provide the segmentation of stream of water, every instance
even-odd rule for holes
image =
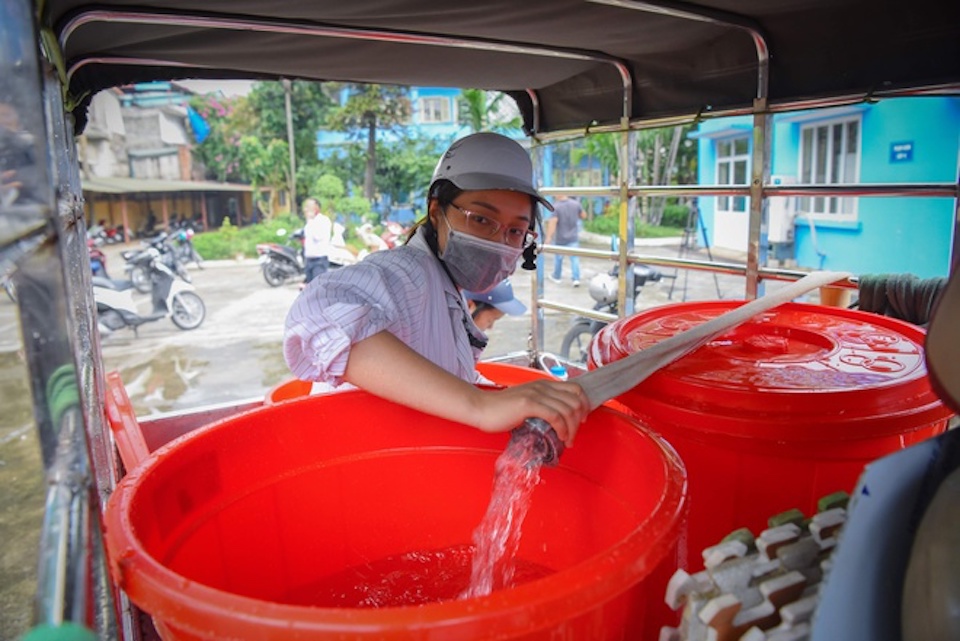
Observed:
[[[494,590],[513,585],[516,571],[516,556],[522,532],[522,525],[529,508],[533,491],[540,480],[540,456],[536,447],[539,436],[533,432],[512,437],[505,451],[496,460],[493,492],[485,516],[473,534],[474,552],[469,586],[459,597],[465,599],[489,595]]]

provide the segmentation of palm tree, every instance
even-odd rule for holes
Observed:
[[[459,117],[460,123],[468,127],[472,132],[485,131],[507,132],[520,130],[522,121],[516,109],[510,109],[510,104],[504,101],[506,94],[478,89],[464,89],[461,94],[459,102]]]

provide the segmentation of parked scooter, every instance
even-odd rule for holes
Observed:
[[[277,287],[292,279],[302,278],[305,272],[305,261],[303,253],[303,244],[304,232],[302,228],[290,235],[291,240],[296,241],[296,247],[281,243],[261,243],[256,245],[258,260],[265,280],[272,287]],[[362,258],[365,252],[359,256],[355,255],[344,245],[332,244],[329,249],[328,259],[331,269],[355,263]],[[277,230],[277,236],[282,237],[287,235],[286,230],[282,228]]]
[[[305,271],[302,246],[303,230],[299,229],[292,234],[290,238],[297,241],[297,248],[293,247],[287,244],[277,243],[261,243],[256,245],[256,250],[258,254],[258,261],[265,280],[272,287],[277,287],[292,279],[303,277]],[[282,228],[277,231],[277,235],[282,238],[288,233]]]
[[[153,238],[142,241],[140,249],[122,251],[121,255],[126,262],[124,269],[128,279],[132,281],[136,290],[142,293],[151,293],[152,287],[149,276],[150,272],[150,264],[154,259],[151,249],[159,253],[163,262],[175,273],[187,282],[192,281],[183,263],[179,258],[174,247],[169,241],[169,236],[165,231]]]
[[[93,240],[96,245],[113,244],[121,243],[126,241],[126,234],[122,225],[112,226],[108,226],[101,222],[90,227],[88,231],[88,238]]]
[[[184,264],[195,263],[199,269],[203,269],[203,259],[196,250],[192,242],[194,234],[194,229],[188,223],[184,223],[175,229],[174,237],[175,241],[174,250],[177,259]]]
[[[603,321],[584,317],[577,317],[562,340],[560,353],[563,358],[575,363],[586,363],[588,346],[594,335],[608,323]],[[598,274],[592,278],[589,284],[589,293],[595,301],[594,310],[614,314],[618,314],[617,294],[619,266],[615,266],[610,272]],[[634,299],[639,296],[642,288],[647,282],[658,282],[662,276],[661,272],[655,268],[644,264],[637,264],[633,266],[634,272]]]
[[[151,312],[142,313],[133,297],[134,286],[132,281],[116,281],[96,276],[92,278],[94,297],[97,307],[99,329],[104,336],[125,327],[133,328],[135,335],[140,325],[167,317],[180,329],[188,330],[199,327],[205,318],[205,304],[195,291],[195,287],[178,276],[163,260],[160,252],[152,247],[147,250],[152,258],[147,269],[151,285]]]

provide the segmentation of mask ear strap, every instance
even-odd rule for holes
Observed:
[[[523,262],[521,265],[522,269],[529,271],[535,270],[537,266],[537,244],[534,242],[523,250]],[[534,218],[530,223],[529,229],[534,232],[539,224],[541,235],[543,231],[542,220],[539,211],[539,206],[535,204],[535,213]]]
[[[534,242],[523,250],[523,262],[521,266],[524,270],[531,271],[536,269],[537,249],[536,243]]]

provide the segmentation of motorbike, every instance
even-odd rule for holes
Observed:
[[[90,227],[88,231],[88,238],[92,239],[96,245],[112,244],[121,243],[126,241],[126,234],[123,225],[111,226],[107,226],[102,222]]]
[[[302,246],[303,230],[299,229],[291,235],[291,239],[298,241],[298,248],[282,243],[260,243],[255,246],[258,254],[258,261],[265,280],[272,287],[277,287],[292,279],[304,277],[305,267]],[[287,235],[286,229],[279,229],[276,234],[281,238]]]
[[[196,250],[192,242],[192,239],[195,233],[191,225],[183,225],[175,230],[174,238],[175,240],[174,251],[178,260],[184,264],[195,263],[199,269],[203,269],[203,259]]]
[[[139,325],[169,317],[178,328],[185,330],[195,329],[201,325],[205,317],[205,305],[192,284],[179,277],[164,260],[159,250],[152,247],[147,250],[151,257],[147,270],[151,286],[151,312],[142,313],[132,294],[136,288],[131,280],[119,281],[97,276],[92,277],[94,298],[97,309],[98,327],[103,336],[126,327],[132,328],[136,336]]]
[[[277,287],[292,279],[302,278],[305,272],[305,261],[303,253],[303,243],[304,233],[302,228],[297,230],[290,235],[291,240],[297,241],[297,247],[282,243],[260,243],[255,246],[258,254],[258,261],[265,280],[272,287]],[[365,252],[358,256],[353,254],[346,246],[332,245],[329,250],[329,260],[330,268],[336,268],[353,263],[362,258]],[[279,237],[287,236],[286,230],[281,228],[276,232]]]
[[[140,249],[122,251],[121,255],[126,262],[124,269],[128,279],[132,282],[136,290],[142,293],[150,293],[152,289],[150,278],[150,264],[154,259],[153,250],[159,253],[162,260],[167,266],[182,279],[187,282],[192,281],[174,246],[170,242],[170,238],[166,231],[152,238],[142,241]]]
[[[586,364],[588,346],[593,337],[607,322],[585,317],[577,317],[562,340],[560,354],[565,359],[574,363]],[[619,266],[615,266],[610,272],[598,274],[591,279],[588,290],[595,303],[593,310],[617,315],[618,311],[617,301]],[[654,267],[642,264],[633,265],[634,281],[633,295],[635,299],[639,296],[642,288],[647,283],[661,281],[662,273]]]

